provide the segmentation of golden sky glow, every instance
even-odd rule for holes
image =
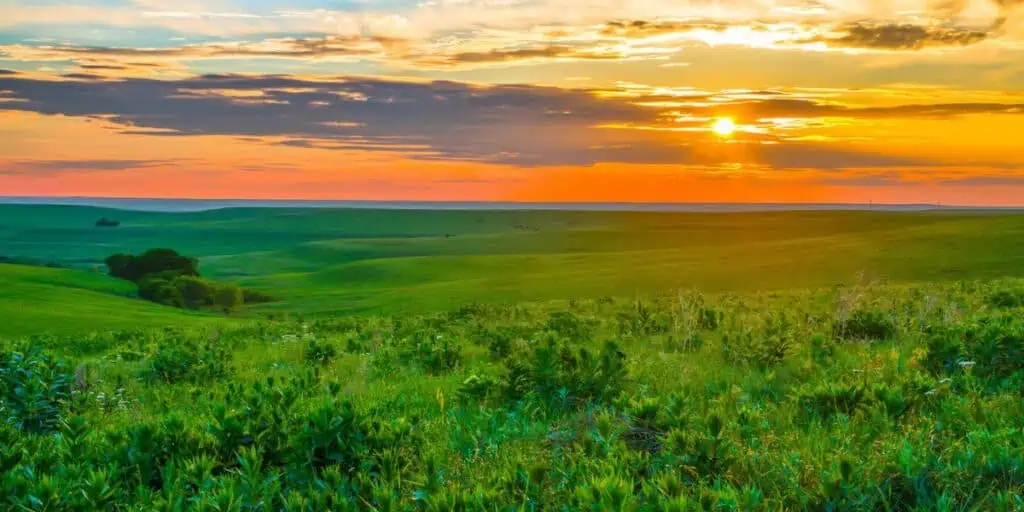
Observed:
[[[506,201],[910,202],[1024,206],[1024,1],[913,2],[868,0],[731,2],[727,5],[633,0],[369,2],[330,0],[194,1],[114,0],[44,2],[13,0],[0,4],[0,194]]]

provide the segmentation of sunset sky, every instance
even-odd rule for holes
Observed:
[[[0,195],[55,196],[512,201],[733,202],[862,202],[1024,206],[1024,0],[202,0],[0,0]]]

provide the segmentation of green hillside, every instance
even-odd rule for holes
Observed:
[[[186,213],[133,212],[84,207],[0,205],[0,254],[87,268],[100,266],[104,257],[115,252],[140,252],[151,247],[169,247],[200,259],[203,275],[220,280],[231,280],[285,299],[265,309],[316,313],[446,309],[468,303],[631,295],[695,288],[710,292],[799,289],[872,282],[922,282],[1024,275],[1024,214],[970,212],[836,212],[708,213],[358,210],[252,208]],[[93,227],[98,217],[116,218],[122,225],[111,230]]]
[[[0,338],[45,333],[77,333],[145,327],[177,326],[182,327],[205,325],[214,322],[225,322],[222,318],[191,313],[150,303],[132,297],[135,291],[133,284],[98,274],[80,271],[16,265],[0,264]]]

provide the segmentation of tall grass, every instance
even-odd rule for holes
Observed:
[[[548,304],[477,305],[439,314],[265,321],[218,330],[139,330],[70,338],[44,336],[6,342],[0,361],[0,508],[15,510],[596,510],[605,511],[777,510],[1024,510],[1024,308],[1007,298],[1024,290],[1019,281],[904,287],[872,286],[804,293],[707,296],[692,292],[627,300],[601,299]]]

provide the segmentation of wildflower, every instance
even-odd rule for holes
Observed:
[[[937,390],[933,389],[923,393],[927,396],[931,396],[936,394],[937,392]]]
[[[966,370],[968,370],[972,368],[976,365],[976,362],[972,361],[963,361],[959,363],[960,367]]]
[[[952,379],[948,378],[944,378],[939,381],[940,384],[947,384],[952,382]]]

